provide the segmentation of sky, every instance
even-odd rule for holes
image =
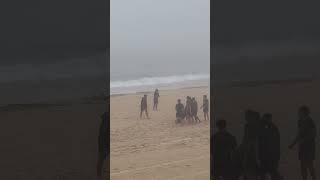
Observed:
[[[215,46],[226,45],[228,46],[238,44],[242,45],[247,43],[258,42],[274,43],[297,39],[302,39],[310,42],[319,41],[320,39],[320,22],[317,20],[320,15],[320,11],[318,11],[318,3],[315,1],[305,1],[287,0],[279,1],[275,0],[263,1],[242,1],[232,0],[218,1],[212,1],[211,18],[212,32],[212,42]]]
[[[20,0],[14,1],[6,0],[2,3],[0,20],[1,24],[0,45],[1,50],[0,57],[0,64],[13,64],[21,62],[28,58],[35,60],[37,58],[60,59],[79,56],[83,57],[105,52],[109,42],[108,11],[108,1],[100,0],[57,0],[53,1],[33,0]],[[207,44],[200,45],[208,36],[209,28],[209,0],[111,0],[111,33],[113,37],[111,41],[113,48],[144,48],[148,47],[150,52],[162,48],[163,50],[175,47],[196,49],[192,46],[198,44],[200,49],[205,48]],[[262,1],[216,0],[210,2],[212,6],[211,12],[212,40],[215,44],[231,45],[255,42],[270,42],[285,41],[295,39],[304,39],[310,42],[320,42],[320,26],[318,6],[317,1],[276,0]],[[127,50],[125,54],[131,55]]]
[[[109,34],[108,19],[108,1],[98,0],[56,0],[52,1],[34,0],[27,1],[23,0],[12,1],[6,0],[1,6],[1,14],[0,19],[1,25],[0,44],[1,50],[0,57],[1,59],[0,64],[7,64],[24,63],[38,61],[37,59],[42,59],[42,61],[62,60],[66,58],[75,57],[83,57],[105,52],[109,42],[108,38]]]
[[[125,69],[129,69],[138,71],[140,66],[155,66],[164,69],[171,65],[177,68],[182,64],[187,64],[195,66],[199,66],[199,68],[207,68],[210,62],[210,1],[208,0],[123,0],[115,0],[111,1],[110,32],[111,74]]]

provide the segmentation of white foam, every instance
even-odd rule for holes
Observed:
[[[123,88],[134,87],[149,86],[165,84],[181,83],[182,82],[190,81],[210,79],[210,75],[208,74],[188,74],[184,75],[167,76],[157,77],[150,77],[142,78],[134,80],[120,81],[111,81],[110,86],[110,88]]]

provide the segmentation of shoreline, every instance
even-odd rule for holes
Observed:
[[[208,85],[204,85],[202,86],[197,86],[185,87],[181,87],[173,88],[175,87],[163,89],[159,88],[158,89],[164,92],[175,90],[190,89],[208,88],[210,88],[210,86]],[[132,92],[124,93],[114,94],[110,94],[110,97],[116,97],[130,95],[134,95],[149,94],[155,92],[153,91],[140,91],[136,92]]]

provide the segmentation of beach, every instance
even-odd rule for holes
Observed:
[[[22,104],[10,105],[2,107],[0,111],[0,117],[1,121],[0,132],[1,147],[0,154],[1,179],[12,180],[25,180],[29,179],[36,180],[92,180],[96,179],[96,167],[98,147],[98,134],[101,114],[105,111],[106,106],[105,101],[89,98],[85,100],[81,99],[68,100],[60,103],[38,104]]]
[[[137,93],[111,96],[111,107],[110,137],[111,141],[110,147],[111,153],[110,170],[111,180],[122,180],[126,179],[135,180],[201,180],[208,180],[210,176],[210,123],[203,121],[203,112],[199,109],[198,115],[203,122],[194,125],[188,124],[175,124],[175,106],[179,97],[185,105],[186,96],[196,97],[199,108],[202,103],[202,96],[206,94],[210,96],[209,87],[199,87],[195,88],[187,88],[171,90],[163,90],[159,89],[160,94],[158,111],[152,111],[153,101],[153,92],[148,93],[148,107],[150,119],[140,119],[139,115],[140,111],[140,100],[144,93]]]

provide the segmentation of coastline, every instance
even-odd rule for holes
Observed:
[[[199,108],[202,103],[202,99],[203,95],[210,95],[210,90],[207,85],[206,87],[193,87],[165,90],[159,89],[160,96],[159,100],[158,111],[152,111],[153,104],[152,99],[153,94],[149,95],[148,102],[149,119],[139,117],[140,109],[140,99],[144,92],[134,93],[117,96],[111,96],[110,101],[111,114],[110,128],[110,132],[111,168],[110,166],[111,179],[115,180],[130,179],[136,180],[165,179],[181,179],[188,180],[197,179],[202,180],[209,179],[210,175],[210,122],[204,120],[202,111],[199,109],[198,115],[202,122],[197,124],[175,124],[176,113],[175,106],[179,98],[184,105],[187,96],[195,97],[198,102]]]

